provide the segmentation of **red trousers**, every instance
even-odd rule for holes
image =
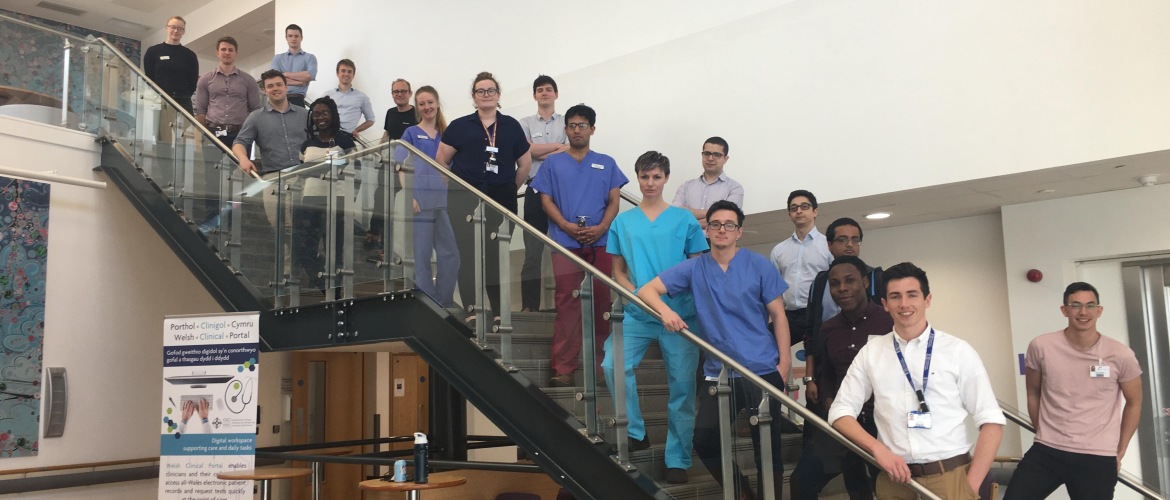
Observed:
[[[552,353],[551,368],[555,375],[569,374],[581,367],[582,331],[582,309],[581,300],[573,296],[573,292],[579,289],[586,272],[563,255],[555,252],[551,254],[556,287],[555,291],[556,315],[551,349]],[[604,356],[603,345],[610,333],[610,324],[603,316],[611,308],[610,289],[599,280],[593,279],[595,365],[599,366]],[[570,250],[607,276],[612,275],[612,256],[605,251],[603,246]]]

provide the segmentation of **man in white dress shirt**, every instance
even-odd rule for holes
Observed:
[[[986,477],[1001,439],[1005,421],[978,353],[967,342],[931,327],[925,316],[932,299],[925,271],[907,262],[890,267],[884,272],[885,296],[881,301],[894,320],[894,333],[874,337],[861,349],[848,371],[829,412],[828,421],[839,431],[874,456],[884,471],[877,479],[876,492],[879,499],[916,499],[916,493],[906,485],[911,478],[941,497],[949,499],[978,499],[980,487]],[[878,438],[874,438],[861,427],[855,418],[872,394],[874,398]],[[965,422],[969,415],[979,430],[972,457]]]

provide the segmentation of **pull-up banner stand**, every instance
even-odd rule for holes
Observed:
[[[225,481],[215,478],[218,473],[240,471],[253,468],[255,457],[255,433],[257,422],[259,359],[259,312],[188,316],[168,316],[164,321],[163,388],[160,418],[161,430],[160,463],[158,498],[162,500],[251,500],[253,496],[253,481]]]

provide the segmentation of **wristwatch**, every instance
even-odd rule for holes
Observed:
[[[815,378],[810,376],[806,376],[802,378],[802,382],[806,384],[810,383],[815,382]]]

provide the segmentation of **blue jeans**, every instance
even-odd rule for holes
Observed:
[[[669,388],[668,413],[668,429],[664,460],[668,468],[690,469],[692,462],[693,436],[695,419],[696,371],[698,367],[699,347],[675,333],[667,331],[660,323],[648,323],[626,319],[623,323],[623,349],[625,369],[626,407],[629,437],[640,440],[646,436],[645,425],[638,398],[634,369],[639,365],[652,342],[658,342],[665,362]],[[610,387],[615,387],[613,352],[613,335],[604,344],[605,354],[602,367]],[[693,318],[686,322],[692,326],[697,323]]]

